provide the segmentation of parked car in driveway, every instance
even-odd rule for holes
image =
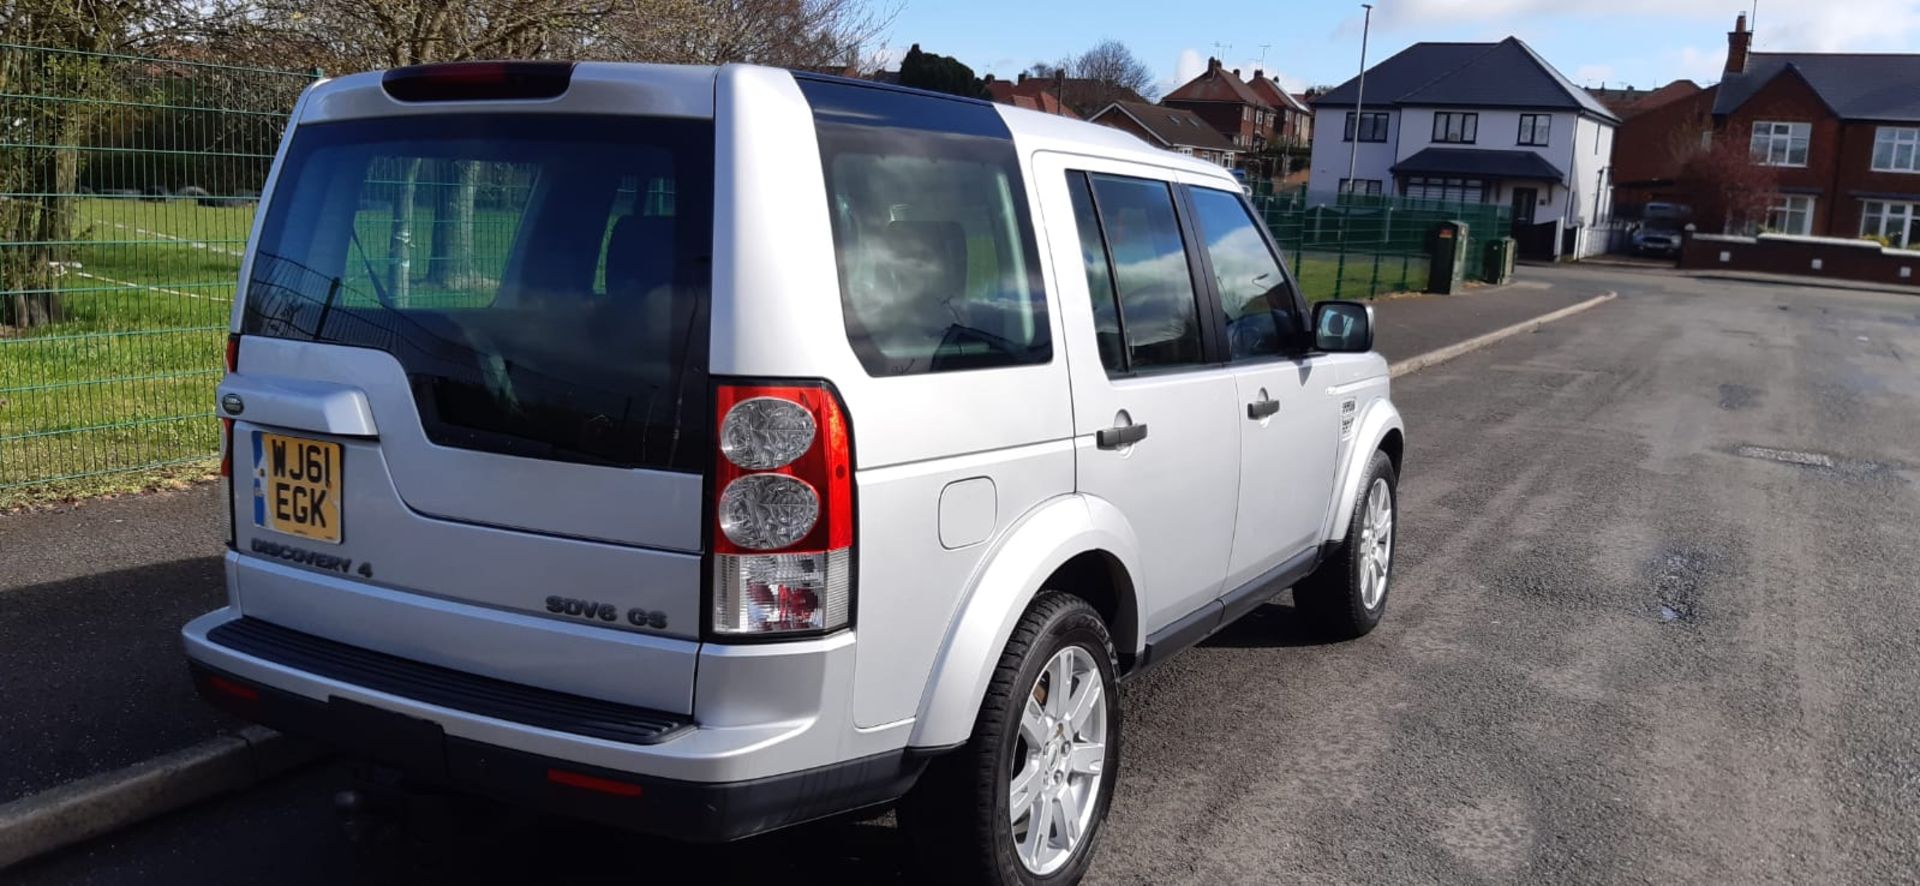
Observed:
[[[1123,732],[1118,685],[1293,587],[1300,611],[1331,638],[1358,638],[1381,621],[1390,593],[1404,433],[1365,304],[1305,302],[1231,174],[1100,126],[978,101],[754,66],[688,67],[542,62],[427,66],[343,77],[313,85],[295,108],[245,259],[219,403],[226,426],[232,524],[227,606],[185,626],[185,646],[202,695],[240,716],[329,742],[419,783],[678,838],[725,841],[832,815],[893,805],[935,870],[989,883],[1073,882],[1086,870],[1111,798]]]
[[[1643,219],[1635,228],[1630,236],[1630,245],[1634,254],[1645,256],[1678,257],[1683,243],[1683,228],[1691,216],[1690,208],[1676,204],[1655,202],[1645,205]]]

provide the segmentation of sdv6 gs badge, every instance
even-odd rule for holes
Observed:
[[[621,613],[613,604],[555,595],[545,597],[545,609],[551,613],[607,622],[617,622]],[[665,629],[668,624],[667,614],[663,611],[648,610],[640,607],[634,607],[626,612],[626,621],[637,628]]]

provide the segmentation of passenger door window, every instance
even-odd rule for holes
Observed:
[[[1235,193],[1194,187],[1190,191],[1199,231],[1204,243],[1227,324],[1229,357],[1236,362],[1298,352],[1302,327],[1293,292],[1280,263],[1242,199]]]
[[[1078,216],[1099,219],[1097,229],[1082,222],[1080,228],[1098,330],[1104,316],[1111,316],[1118,344],[1107,367],[1110,372],[1121,373],[1203,363],[1202,324],[1193,278],[1170,187],[1167,182],[1097,174],[1090,176],[1091,200],[1079,193],[1073,198]],[[1108,345],[1102,344],[1103,363],[1109,359]],[[1097,267],[1102,263],[1109,269],[1103,276]],[[1111,299],[1111,314],[1101,301]],[[1102,235],[1098,244],[1092,240],[1095,233]]]

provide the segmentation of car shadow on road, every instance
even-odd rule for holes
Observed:
[[[837,820],[803,825],[729,844],[699,845],[678,843],[572,820],[544,819],[464,831],[449,840],[425,843],[404,837],[381,852],[360,855],[353,879],[363,883],[455,882],[473,884],[519,884],[537,882],[580,884],[715,881],[726,883],[775,882],[786,884],[887,884],[920,881],[907,842],[887,815],[867,820]]]
[[[1293,648],[1329,645],[1330,641],[1317,634],[1292,603],[1291,592],[1286,592],[1203,641],[1199,646],[1214,648]]]
[[[95,573],[39,584],[0,588],[0,696],[7,712],[0,720],[0,802],[42,790],[72,779],[114,769],[209,738],[235,723],[197,699],[186,674],[178,631],[188,620],[223,604],[226,596],[220,557],[205,556]]]

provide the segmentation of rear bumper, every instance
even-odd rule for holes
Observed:
[[[917,779],[924,758],[906,747],[912,720],[869,729],[854,728],[850,700],[856,645],[852,632],[781,644],[697,646],[695,702],[684,715],[481,676],[470,668],[441,666],[303,634],[228,607],[193,620],[182,630],[185,651],[204,695],[239,716],[391,765],[423,781],[665,836],[695,840],[726,840],[896,799]],[[550,769],[637,787],[637,796],[610,794],[550,781]],[[645,681],[651,676],[641,661],[602,660],[627,681]],[[495,662],[525,658],[525,650],[493,646]]]
[[[417,783],[487,796],[520,806],[676,839],[701,842],[732,840],[895,800],[911,788],[931,756],[899,750],[801,771],[736,782],[693,782],[620,772],[447,735],[436,723],[336,698],[323,703],[193,662],[189,665],[197,689],[206,700],[240,717],[336,747],[351,754],[399,769]]]

